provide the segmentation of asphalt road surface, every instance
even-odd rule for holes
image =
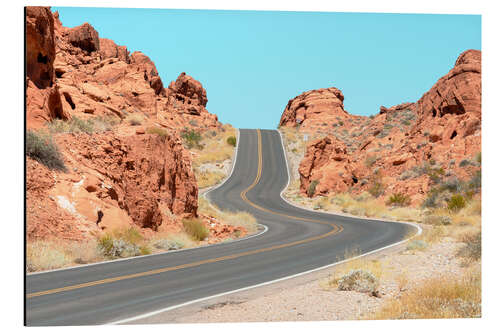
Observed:
[[[208,193],[208,198],[221,209],[246,211],[254,215],[260,223],[268,227],[268,231],[258,236],[239,241],[167,253],[43,273],[26,275],[26,324],[30,326],[103,324],[117,321],[202,298],[278,279],[327,265],[343,259],[346,252],[356,251],[364,253],[398,242],[417,230],[411,225],[333,215],[300,209],[285,202],[279,195],[288,183],[288,172],[280,135],[276,130],[253,130],[241,129],[236,162],[231,176],[223,185]]]

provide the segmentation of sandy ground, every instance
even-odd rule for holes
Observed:
[[[455,258],[456,252],[463,244],[446,237],[442,242],[433,244],[423,251],[410,251],[406,249],[407,243],[369,256],[368,260],[380,261],[382,272],[380,287],[380,297],[352,291],[339,291],[327,285],[330,277],[337,270],[345,270],[345,264],[274,284],[209,300],[140,320],[133,323],[198,323],[243,322],[344,320],[363,319],[378,310],[386,300],[399,296],[402,292],[427,278],[448,274],[460,275],[464,269],[459,259]]]

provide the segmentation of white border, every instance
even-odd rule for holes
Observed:
[[[413,236],[395,243],[363,254],[358,256],[323,266],[296,274],[246,287],[197,299],[176,305],[150,312],[140,315],[108,323],[105,325],[113,325],[122,324],[133,321],[150,317],[155,315],[173,310],[185,306],[211,299],[239,292],[248,290],[283,281],[304,275],[328,268],[356,259],[393,247],[406,242],[422,233],[422,229],[418,225],[408,222],[398,222],[394,221],[394,223],[400,223],[412,225],[417,228],[417,233]],[[288,187],[290,180],[290,173],[288,167],[286,152],[280,132],[276,130],[280,135],[282,146],[287,168],[287,173],[288,179],[287,186],[281,191],[280,195],[287,203],[288,201],[283,198],[282,194]],[[304,209],[304,208],[291,204],[298,208]],[[338,215],[338,214],[325,213],[325,214]],[[310,210],[309,208],[304,210]],[[385,220],[379,220],[386,222]]]

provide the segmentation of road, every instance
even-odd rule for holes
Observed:
[[[363,219],[304,210],[291,205],[282,199],[280,194],[288,182],[288,172],[280,135],[276,130],[251,130],[241,129],[240,133],[237,156],[233,172],[224,184],[207,194],[208,198],[222,209],[247,211],[255,216],[260,223],[269,227],[266,233],[248,239],[201,248],[173,252],[43,273],[26,275],[26,324],[32,326],[101,324],[114,322],[190,301],[278,279],[334,263],[343,259],[346,252],[355,251],[365,253],[396,243],[417,230],[412,225]]]

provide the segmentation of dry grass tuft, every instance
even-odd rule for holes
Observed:
[[[199,189],[213,186],[221,182],[226,176],[223,172],[215,171],[209,172],[211,171],[197,171],[199,172],[195,172],[198,186]]]
[[[474,318],[481,317],[481,276],[480,271],[477,267],[462,276],[447,276],[435,278],[424,281],[421,285],[402,294],[401,298],[396,298],[392,299],[383,306],[382,309],[375,314],[372,319],[421,319],[444,318]]]
[[[125,119],[126,122],[132,126],[137,126],[142,125],[142,124],[144,121],[144,117],[141,115],[137,113],[132,113],[134,114],[129,114]]]
[[[207,215],[212,216],[226,224],[231,225],[237,227],[242,227],[246,229],[248,233],[255,233],[258,229],[258,225],[257,221],[254,216],[246,212],[239,211],[237,212],[225,211],[221,210],[210,204],[208,200],[202,197],[200,197],[198,201],[198,209],[200,213]]]
[[[31,272],[48,270],[62,268],[72,266],[76,264],[85,264],[100,261],[104,259],[97,249],[97,244],[94,240],[80,242],[51,240],[41,240],[37,241],[32,241],[27,243],[26,248],[27,271]]]
[[[339,288],[339,281],[344,277],[355,271],[363,271],[371,274],[378,280],[384,277],[384,273],[381,261],[377,260],[369,259],[364,257],[360,257],[349,261],[343,264],[339,265],[335,267],[333,272],[326,283],[322,285],[323,288],[328,290],[335,289]],[[348,259],[353,258],[359,256],[360,252],[358,251],[346,251],[343,259]]]
[[[183,219],[182,222],[185,232],[189,235],[195,240],[197,241],[201,241],[208,237],[209,233],[209,231],[202,220],[200,219],[194,218],[190,218],[192,219]]]

